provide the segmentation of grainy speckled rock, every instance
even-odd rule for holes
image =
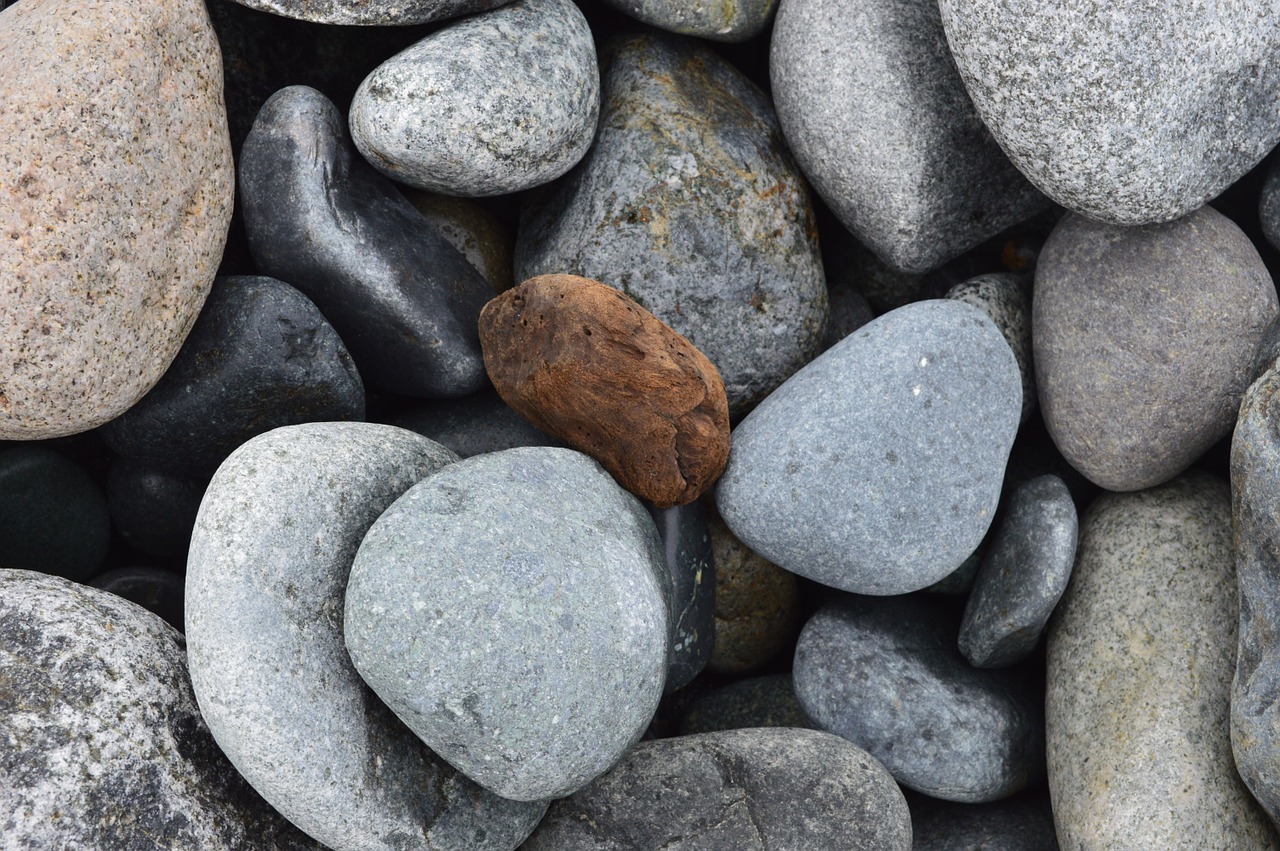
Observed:
[[[104,495],[87,471],[74,460],[43,445],[19,445],[0,448],[0,566],[49,573],[82,582],[101,569],[110,545],[111,520]]]
[[[223,96],[220,52],[203,1],[165,0],[122,4],[105,0],[26,0],[0,17],[0,187],[0,278],[5,281],[4,307],[0,312],[0,439],[40,439],[86,431],[122,413],[152,387],[176,355],[206,297],[224,247],[233,204],[234,177]]]
[[[954,646],[958,623],[935,598],[920,595],[887,598],[849,597],[820,609],[806,625],[797,644],[793,673],[796,694],[807,715],[820,727],[851,740],[882,761],[900,784],[937,798],[974,803],[1005,798],[1044,776],[1044,732],[1041,696],[1027,672],[1014,670],[989,671],[972,668]]]
[[[795,695],[790,674],[778,674],[743,679],[716,690],[694,701],[681,720],[680,735],[686,735],[724,730],[767,727],[810,728],[817,727],[806,716]]]
[[[1059,851],[1049,796],[1040,793],[1019,795],[1013,798],[986,804],[964,804],[923,798],[910,800],[913,834],[912,851]]]
[[[222,756],[204,724],[190,689],[182,637],[155,615],[109,593],[43,574],[0,569],[0,736],[6,744],[0,751],[0,844],[13,849],[130,849],[134,851],[262,851],[290,849],[321,849],[266,805]]]
[[[419,402],[401,411],[392,419],[390,424],[413,431],[442,444],[463,458],[523,446],[558,446],[563,444],[539,429],[506,404],[492,388],[463,397]]]
[[[1230,683],[1236,649],[1237,595],[1233,562],[1230,494],[1226,483],[1198,471],[1140,493],[1104,495],[1082,517],[1077,564],[1048,634],[1046,711],[1049,778],[1058,836],[1064,849],[1164,848],[1271,849],[1280,847],[1270,823],[1242,783],[1233,762],[1228,722]]]
[[[354,25],[403,25],[428,22],[474,13],[499,6],[508,0],[235,0],[246,6],[274,14],[323,24]]]
[[[1274,0],[1224,0],[1210,4],[1184,0],[1138,8],[1128,4],[1081,0],[1045,4],[1030,0],[940,0],[942,16],[950,48],[976,109],[1013,162],[1040,188],[1061,205],[1099,220],[1128,226],[1171,220],[1192,212],[1249,171],[1280,139],[1280,104],[1273,95],[1280,85],[1280,33],[1273,23],[1280,7]]]
[[[1268,323],[1278,314],[1276,288],[1255,247],[1233,222],[1208,206],[1176,222],[1133,229],[1098,223],[1075,214],[1061,220],[1039,256],[1033,302],[1033,343],[1039,398],[1045,422],[1062,455],[1080,472],[1100,486],[1113,491],[1135,490],[1166,482],[1185,469],[1230,430],[1249,378],[1255,352]]]
[[[572,797],[556,802],[522,851],[616,851],[620,849],[734,849],[738,851],[773,849],[841,849],[845,851],[908,851],[911,846],[910,817],[902,794],[882,766],[862,749],[818,730],[753,729],[702,734],[640,743],[615,769]]]
[[[818,352],[826,323],[827,303],[813,214],[803,180],[791,161],[768,99],[728,63],[692,40],[649,34],[616,41],[605,52],[604,100],[596,140],[583,162],[561,181],[531,197],[522,214],[516,252],[517,280],[558,272],[579,275],[620,288],[701,350],[722,373],[732,413],[747,410]]]
[[[952,299],[917,302],[879,317],[810,363],[743,420],[733,432],[733,452],[715,493],[718,507],[729,528],[753,550],[783,568],[833,587],[865,594],[898,594],[926,587],[956,569],[978,546],[991,523],[1020,414],[1020,380],[1014,355],[990,318],[978,308]]]
[[[370,164],[393,179],[422,189],[473,197],[522,191],[560,177],[581,159],[592,141],[599,112],[600,90],[595,45],[587,22],[572,0],[518,0],[512,4],[450,24],[383,63],[364,80],[351,104],[350,128],[355,145]]]
[[[209,486],[193,535],[187,569],[187,630],[192,680],[202,712],[222,749],[253,786],[292,822],[337,851],[439,849],[509,851],[534,827],[543,807],[506,801],[483,791],[425,748],[366,687],[349,660],[343,641],[343,603],[348,574],[359,543],[377,516],[414,482],[456,459],[448,450],[415,434],[388,426],[359,423],[316,423],[280,428],[249,441],[226,460]]]
[[[934,0],[884,0],[870,4],[854,0],[781,0],[773,32],[770,65],[773,95],[789,145],[813,186],[845,225],[891,266],[907,272],[927,272],[1048,206],[1048,202],[1009,162],[974,109],[950,55]]]
[[[707,508],[701,499],[683,505],[662,509],[647,505],[658,531],[666,564],[672,579],[672,646],[664,692],[670,693],[688,684],[706,667],[712,655],[716,636],[715,620],[717,579]]]
[[[390,708],[430,747],[482,786],[508,798],[531,802],[570,794],[610,768],[639,739],[658,706],[669,659],[671,581],[654,524],[642,505],[587,456],[569,449],[529,447],[465,459],[441,471],[407,491],[371,527],[357,552],[346,591],[345,630],[347,648],[358,672]]]
[[[1022,409],[1021,422],[1025,423],[1037,404],[1034,366],[1032,357],[1031,284],[1030,276],[1011,273],[992,273],[978,276],[948,289],[945,298],[963,301],[980,308],[989,315],[1009,344],[1017,362],[1022,381]]]
[[[723,42],[741,42],[758,35],[767,25],[777,4],[777,0],[729,0],[725,2],[699,2],[691,3],[686,0],[605,0],[608,4],[634,18],[655,27],[672,32]]]

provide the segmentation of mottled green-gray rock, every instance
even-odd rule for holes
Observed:
[[[1241,781],[1233,761],[1228,723],[1230,684],[1236,650],[1237,593],[1233,563],[1230,492],[1225,482],[1196,471],[1159,487],[1132,494],[1108,494],[1095,501],[1082,519],[1076,567],[1048,634],[1046,711],[1049,782],[1059,840],[1065,849],[1163,848],[1268,849],[1280,847],[1270,823]]]
[[[768,23],[777,4],[777,0],[726,0],[691,3],[686,0],[605,0],[608,4],[631,17],[655,27],[672,32],[722,42],[741,42],[758,35]]]

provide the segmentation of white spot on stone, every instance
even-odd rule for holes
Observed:
[[[921,385],[913,385],[912,390],[913,396],[919,396],[922,390]]]

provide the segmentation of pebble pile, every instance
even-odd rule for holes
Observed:
[[[1280,168],[1280,0],[1144,3],[1005,0],[0,0],[0,848],[378,851],[1070,851],[1280,849]]]

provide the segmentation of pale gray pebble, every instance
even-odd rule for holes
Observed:
[[[315,23],[345,25],[404,25],[430,22],[475,13],[500,6],[510,0],[234,0],[247,7],[277,15]]]
[[[586,20],[571,0],[519,0],[511,4],[446,26],[377,67],[361,84],[350,106],[350,128],[355,145],[370,164],[394,180],[423,189],[473,198],[524,190],[560,177],[581,159],[592,142],[600,107],[599,73],[593,37]]]
[[[693,36],[721,42],[743,42],[759,34],[765,29],[773,14],[778,0],[730,0],[726,2],[702,2],[690,3],[685,0],[605,0],[608,4],[633,18],[655,27],[679,34]]]
[[[644,742],[635,747],[616,768],[573,796],[553,803],[546,817],[522,851],[617,851],[641,849],[764,851],[768,849],[841,849],[845,851],[907,851],[911,846],[910,816],[902,794],[882,765],[855,745],[821,731],[793,729],[751,729],[717,732]]]
[[[777,674],[744,679],[715,690],[692,702],[681,721],[679,734],[686,735],[724,730],[772,727],[815,728],[815,724],[806,716],[795,695],[791,675]]]
[[[977,114],[951,58],[936,4],[933,0],[888,0],[871,4],[852,0],[781,0],[773,32],[770,65],[773,96],[788,142],[807,177],[843,224],[889,265],[904,272],[928,272],[1050,204],[1010,163]]]
[[[506,801],[478,787],[422,745],[361,681],[344,648],[342,625],[344,592],[358,544],[379,514],[416,481],[457,459],[450,451],[418,435],[389,426],[359,423],[317,423],[275,429],[244,444],[225,461],[209,486],[193,534],[187,568],[187,628],[192,681],[202,711],[223,751],[260,793],[295,824],[336,851],[439,851],[443,849],[508,851],[528,835],[544,811],[542,805]]]
[[[453,399],[423,401],[406,408],[392,419],[391,424],[423,435],[445,446],[463,458],[523,446],[561,446],[561,442],[543,432],[515,411],[490,387],[477,393]]]
[[[425,743],[482,786],[510,799],[536,801],[571,794],[614,765],[643,734],[661,698],[671,647],[671,581],[654,524],[644,507],[588,456],[566,448],[528,447],[473,457],[440,471],[406,492],[372,526],[357,552],[346,591],[345,642],[356,669],[377,694]]]
[[[1137,490],[1166,482],[1184,470],[1230,430],[1248,382],[1259,342],[1278,309],[1276,288],[1254,245],[1232,221],[1208,206],[1176,222],[1133,228],[1098,223],[1076,214],[1065,217],[1054,230],[1039,256],[1033,299],[1033,344],[1039,399],[1046,426],[1066,461],[1095,483],[1111,491]]]
[[[985,804],[966,804],[916,797],[909,801],[912,816],[913,838],[912,851],[1055,851],[1059,849],[1048,795],[1025,793],[1009,799]]]
[[[1048,632],[1046,708],[1049,779],[1058,837],[1064,848],[1119,849],[1151,848],[1280,849],[1273,827],[1240,778],[1232,752],[1229,700],[1237,640],[1237,606],[1230,490],[1226,482],[1195,470],[1164,485],[1135,493],[1103,495],[1082,517],[1077,560],[1070,583]],[[1274,753],[1265,756],[1268,773],[1274,764]]]
[[[948,290],[945,297],[966,302],[980,308],[990,316],[1009,344],[1017,362],[1022,381],[1022,409],[1021,422],[1025,423],[1037,405],[1031,337],[1031,277],[1014,273],[992,273],[977,276],[954,286]]]
[[[927,587],[958,568],[984,538],[999,500],[1005,464],[1018,427],[1021,393],[1017,364],[1009,347],[989,317],[978,308],[952,299],[917,302],[879,317],[813,361],[769,397],[733,431],[733,450],[716,491],[717,506],[728,527],[751,549],[783,568],[835,588],[866,594],[899,594]]]
[[[260,799],[218,749],[202,718],[190,688],[183,637],[156,615],[106,591],[38,573],[5,569],[0,571],[0,732],[5,744],[0,753],[0,844],[7,849],[129,849],[133,851],[249,851],[321,849]]]
[[[824,729],[851,740],[883,762],[900,784],[933,797],[971,803],[999,800],[1044,777],[1044,725],[1041,697],[1025,671],[1010,669],[995,671],[973,669],[955,647],[957,624],[937,598],[917,595],[887,598],[849,597],[820,609],[806,625],[797,644],[793,672],[796,694],[807,715]]]
[[[1075,559],[1078,523],[1076,509],[1070,491],[1060,477],[1049,473],[1019,485],[1011,496],[998,530],[979,569],[965,611],[959,637],[959,649],[976,668],[1007,667],[1031,654],[1069,580]]]

